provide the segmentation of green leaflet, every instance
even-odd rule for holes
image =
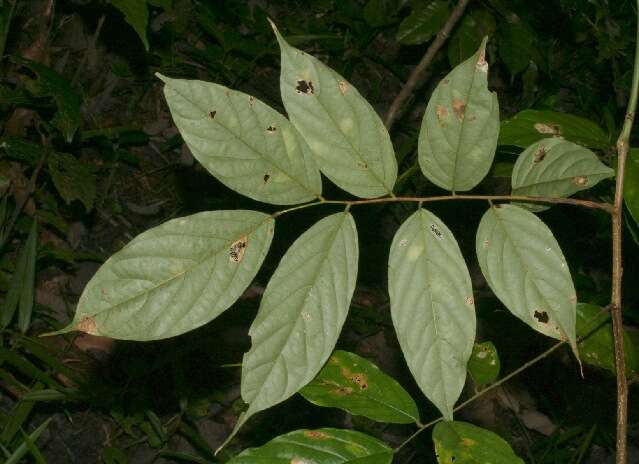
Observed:
[[[478,388],[479,387],[491,383],[498,379],[500,371],[500,359],[496,348],[492,342],[488,341],[481,343],[475,343],[472,354],[468,363],[468,371]]]
[[[252,341],[252,348],[243,357],[241,391],[243,400],[250,405],[247,411],[238,421],[235,432],[252,415],[287,399],[312,380],[320,370],[332,352],[346,317],[355,286],[358,262],[358,244],[355,223],[350,213],[337,213],[320,220],[296,240],[282,259],[265,290],[258,313],[249,331]]]
[[[497,26],[494,18],[490,12],[484,9],[471,10],[471,11],[464,15],[460,23],[455,29],[453,34],[448,43],[447,53],[450,65],[452,67],[456,66],[473,55],[474,51],[479,47],[482,42],[482,38],[493,35]]]
[[[419,414],[416,404],[410,396],[397,381],[384,373],[373,363],[353,353],[336,350],[317,376],[307,385],[300,392],[307,400],[319,406],[340,408],[354,415],[361,415],[380,422],[401,423],[414,423],[419,421]]]
[[[315,58],[289,45],[279,33],[276,27],[272,24],[281,49],[281,67],[280,84],[283,103],[291,121],[308,144],[315,155],[321,171],[334,183],[351,194],[365,198],[371,198],[391,194],[397,175],[397,164],[389,134],[376,112],[351,84],[338,74]]]
[[[449,7],[447,2],[440,0],[435,0],[426,4],[420,2],[416,2],[410,15],[403,20],[400,25],[395,39],[402,44],[411,45],[418,45],[427,42],[439,32],[447,21],[449,14]]]
[[[390,464],[392,460],[392,450],[384,443],[377,439],[356,431],[343,429],[327,428],[313,430],[297,430],[278,437],[258,448],[249,448],[230,460],[227,464],[254,464],[258,463],[271,464]]]
[[[608,135],[595,123],[587,119],[569,114],[551,111],[525,110],[502,122],[498,141],[499,145],[511,145],[525,148],[543,138],[559,137],[592,149],[606,149],[610,145]]]
[[[421,208],[407,219],[398,230],[391,245],[388,274],[392,321],[409,368],[423,392],[447,419],[452,419],[453,407],[463,388],[466,376],[466,366],[473,348],[476,322],[470,275],[453,234],[435,215]]]
[[[628,211],[636,223],[639,225],[639,149],[631,149],[629,152],[625,168],[624,191],[624,202]]]
[[[193,155],[208,171],[225,185],[239,193],[259,201],[281,205],[302,203],[319,197],[322,189],[320,174],[309,148],[289,121],[278,112],[253,97],[217,84],[194,80],[171,79],[157,74],[165,83],[165,95],[175,123]]]
[[[253,280],[270,246],[274,230],[274,221],[271,216],[253,211],[236,210],[205,212],[171,220],[139,235],[123,248],[108,259],[89,282],[80,298],[73,322],[60,332],[76,330],[119,339],[154,340],[175,336],[199,327],[212,320],[234,303]]]
[[[81,119],[80,107],[81,103],[80,97],[75,91],[67,79],[52,69],[37,62],[21,57],[13,56],[12,59],[18,63],[29,68],[39,78],[28,82],[27,87],[30,93],[38,97],[51,97],[55,102],[57,111],[51,122],[62,134],[68,144],[72,141],[75,133],[80,125]]]
[[[502,204],[491,206],[481,219],[476,238],[476,252],[481,269],[491,289],[509,311],[537,331],[554,338],[568,341],[577,355],[575,320],[576,294],[569,270],[562,252],[551,231],[535,214],[515,205]]]
[[[488,91],[487,84],[488,65],[485,59],[486,38],[475,55],[454,68],[437,86],[430,99],[422,122],[418,145],[419,163],[423,173],[432,182],[442,188],[453,191],[467,191],[476,186],[488,173],[494,157],[499,129],[499,107],[496,94]]]
[[[512,174],[512,195],[519,195],[554,197],[567,197],[579,191],[590,188],[603,179],[614,176],[614,170],[602,163],[593,152],[571,142],[555,138],[541,140],[533,144],[520,154],[515,164]],[[526,204],[532,211],[542,211],[549,206]]]
[[[576,318],[577,334],[581,340],[577,345],[584,361],[588,364],[608,370],[614,374],[616,372],[612,324],[610,320],[610,313],[597,305],[582,303],[578,303],[576,309],[577,320]],[[636,349],[628,333],[624,330],[625,362],[627,375],[632,378],[639,370],[639,361]]]
[[[149,51],[149,43],[147,37],[147,31],[149,15],[146,0],[111,0],[111,4],[123,14],[126,21],[135,31],[142,42],[146,51]]]
[[[524,464],[523,460],[518,457],[507,442],[495,433],[468,423],[455,421],[456,422],[439,422],[433,430],[432,437],[435,447],[438,464]]]
[[[37,229],[37,222],[33,220],[28,237],[18,255],[13,275],[11,279],[10,286],[0,310],[0,327],[6,328],[11,322],[18,308],[18,327],[24,333],[27,331],[30,324],[34,301],[35,270],[38,238]]]
[[[71,203],[74,200],[78,200],[83,203],[86,211],[90,211],[93,207],[96,195],[96,177],[91,171],[89,165],[79,160],[72,155],[67,153],[51,152],[47,158],[49,172],[57,191],[67,204]]]

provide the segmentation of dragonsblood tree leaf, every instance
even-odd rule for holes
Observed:
[[[518,206],[504,204],[491,206],[481,219],[476,238],[476,251],[480,267],[491,289],[509,311],[538,332],[554,338],[568,341],[576,354],[576,293],[566,261],[557,242],[549,228],[534,214]]]
[[[452,409],[462,390],[466,377],[466,366],[472,351],[475,335],[476,321],[470,276],[456,240],[444,223],[427,210],[420,209],[408,218],[397,231],[391,246],[388,274],[392,321],[409,368],[423,392],[437,407],[445,418],[452,419]]]
[[[439,464],[524,464],[523,460],[516,455],[508,443],[498,435],[490,431],[465,422],[450,422],[444,421],[438,423],[433,430],[432,436],[438,461]]]
[[[254,97],[217,84],[194,80],[171,79],[157,74],[165,83],[165,95],[175,123],[193,155],[208,171],[225,185],[237,192],[256,200],[279,205],[302,203],[319,197],[322,189],[320,174],[307,145],[289,121],[278,112]]]
[[[274,219],[270,216],[259,212],[244,210],[204,212],[171,220],[139,235],[105,262],[89,282],[80,298],[73,322],[59,333],[75,330],[118,339],[153,340],[175,336],[194,329],[212,320],[234,303],[253,280],[267,253],[274,233]]]
[[[353,430],[329,428],[324,428],[313,430],[297,430],[275,438],[259,448],[248,448],[231,460],[227,464],[253,464],[257,463],[274,464],[390,464],[392,460],[392,450],[384,443],[375,438]]]
[[[327,360],[333,350],[347,314],[356,281],[358,262],[358,243],[355,223],[350,213],[343,212],[331,215],[319,221],[297,239],[285,254],[265,290],[258,313],[249,331],[253,345],[243,358],[241,393],[243,399],[250,407],[240,418],[230,439],[250,416],[279,403],[290,397],[314,378]]]
[[[591,188],[603,179],[614,176],[614,170],[602,163],[592,151],[568,141],[555,138],[541,140],[533,144],[520,154],[515,164],[512,174],[512,195],[519,195],[553,197],[566,197],[585,189]],[[538,211],[548,208],[544,205],[536,205],[526,204],[532,211]]]
[[[272,23],[281,51],[281,67],[280,84],[283,103],[291,121],[309,145],[315,155],[321,171],[334,183],[351,194],[365,198],[371,198],[391,194],[397,175],[397,164],[389,134],[376,112],[351,84],[334,71],[312,56],[289,45]]]
[[[419,413],[415,402],[396,380],[385,374],[373,363],[353,353],[336,350],[317,376],[307,385],[300,392],[307,400],[319,406],[340,408],[354,415],[361,415],[380,422],[401,423],[413,423],[419,421]]]
[[[476,186],[488,173],[494,157],[499,129],[499,107],[496,94],[488,90],[487,84],[488,64],[485,58],[485,48],[487,39],[484,39],[478,51],[470,58],[457,66],[438,84],[428,103],[419,134],[418,159],[422,172],[432,182],[442,188],[453,191],[467,191]]]
[[[500,145],[510,145],[525,148],[543,138],[559,137],[592,149],[605,149],[610,145],[608,135],[595,123],[587,119],[570,114],[551,111],[529,110],[522,111],[511,118],[502,122],[498,141]]]

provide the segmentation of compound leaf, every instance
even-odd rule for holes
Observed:
[[[378,464],[390,464],[392,460],[392,450],[384,443],[377,439],[357,431],[331,428],[324,428],[315,430],[297,430],[275,438],[261,447],[247,449],[231,460],[228,464],[253,464],[257,462],[267,464]]]
[[[524,461],[515,454],[509,444],[497,434],[465,422],[448,422],[444,421],[437,424],[434,429],[432,435],[438,462],[440,464],[524,464]]]
[[[332,352],[346,317],[355,286],[358,263],[358,243],[355,223],[350,213],[337,213],[320,220],[296,240],[282,259],[265,290],[258,313],[249,331],[252,341],[252,348],[243,358],[241,391],[243,400],[250,405],[248,410],[238,421],[235,432],[252,415],[287,399],[312,380],[320,370]]]
[[[361,415],[380,422],[401,423],[413,423],[419,421],[419,415],[416,404],[410,396],[397,381],[384,373],[373,363],[353,353],[337,350],[333,354],[317,376],[299,392],[309,401],[319,406],[340,408],[354,415]]]
[[[389,134],[376,112],[351,84],[334,71],[315,58],[289,45],[272,24],[281,49],[281,68],[280,83],[283,102],[291,121],[309,145],[315,155],[321,171],[334,183],[351,194],[365,198],[373,198],[391,193],[397,176],[397,164]]]
[[[175,123],[193,155],[208,171],[225,185],[237,192],[256,200],[279,205],[302,203],[320,196],[322,188],[320,174],[308,147],[291,123],[277,111],[253,97],[217,84],[194,80],[171,79],[157,74],[165,83],[165,95]]]
[[[549,228],[534,214],[518,206],[505,204],[491,206],[481,219],[476,238],[476,251],[481,269],[491,289],[509,311],[538,332],[554,338],[568,341],[577,354],[575,326],[576,297],[574,285],[565,259],[558,244]]]
[[[584,118],[569,114],[551,111],[525,110],[502,122],[498,141],[499,145],[510,145],[525,148],[543,138],[559,137],[592,149],[605,149],[610,145],[608,136],[596,123]]]
[[[529,147],[519,155],[512,173],[512,195],[521,195],[551,197],[566,197],[585,189],[591,188],[603,179],[614,176],[614,170],[602,163],[592,151],[565,140],[554,138],[540,140]],[[548,208],[543,205],[526,205],[535,212]]]
[[[470,276],[456,240],[450,230],[435,215],[421,208],[406,220],[398,230],[392,242],[389,261],[389,287],[392,320],[409,368],[423,392],[447,419],[452,419],[452,409],[462,390],[466,376],[466,367],[473,348],[476,322]]]
[[[489,91],[487,87],[488,64],[485,59],[486,38],[476,54],[453,69],[437,86],[430,99],[422,122],[418,145],[419,163],[423,173],[430,181],[442,188],[453,191],[466,191],[476,186],[488,173],[494,157],[499,129],[499,107],[496,94]]]
[[[234,303],[253,280],[270,246],[274,230],[274,221],[271,216],[254,211],[236,210],[205,212],[171,220],[139,235],[123,248],[108,259],[89,282],[80,298],[74,319],[70,326],[60,332],[80,330],[91,334],[131,340],[154,340],[175,336],[194,329],[212,320]]]

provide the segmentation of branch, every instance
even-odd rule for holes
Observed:
[[[344,205],[350,209],[351,206],[373,204],[407,202],[424,203],[447,201],[474,201],[478,200],[487,201],[512,201],[534,203],[565,204],[593,209],[599,209],[607,212],[611,214],[614,212],[614,206],[608,203],[570,198],[540,197],[534,196],[509,195],[444,195],[440,196],[420,197],[409,196],[387,197],[359,200],[321,200],[301,205],[278,211],[271,215],[275,218],[287,213],[315,206],[332,204],[339,205]]]
[[[400,92],[392,103],[385,117],[385,125],[389,131],[397,118],[399,117],[405,102],[410,96],[421,79],[426,70],[430,65],[436,54],[446,41],[454,27],[462,16],[470,0],[460,0],[452,12],[447,21],[427,50],[423,57],[411,74]]]
[[[617,142],[617,151],[618,155],[614,207],[612,214],[612,277],[611,300],[611,314],[613,326],[617,388],[616,464],[627,464],[627,420],[628,398],[628,386],[626,378],[622,308],[622,279],[623,271],[622,248],[623,206],[623,191],[626,159],[629,151],[630,135],[634,120],[639,90],[639,17],[638,17],[632,85],[623,127]],[[637,11],[639,15],[639,0],[637,0]]]

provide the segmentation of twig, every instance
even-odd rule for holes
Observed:
[[[622,277],[623,273],[622,250],[623,204],[623,193],[626,158],[628,154],[630,141],[630,133],[633,125],[639,90],[639,0],[637,0],[637,24],[634,65],[632,85],[623,127],[617,142],[617,150],[618,156],[614,208],[612,215],[612,277],[611,300],[611,314],[613,326],[617,388],[616,464],[627,464],[627,427],[628,389],[625,368],[625,361],[622,308]]]
[[[436,54],[446,41],[454,27],[462,16],[470,0],[460,0],[452,12],[447,21],[427,50],[424,56],[412,72],[402,89],[392,103],[385,117],[385,125],[389,131],[398,117],[399,117],[405,102],[413,92],[418,84],[427,68],[429,67]]]

